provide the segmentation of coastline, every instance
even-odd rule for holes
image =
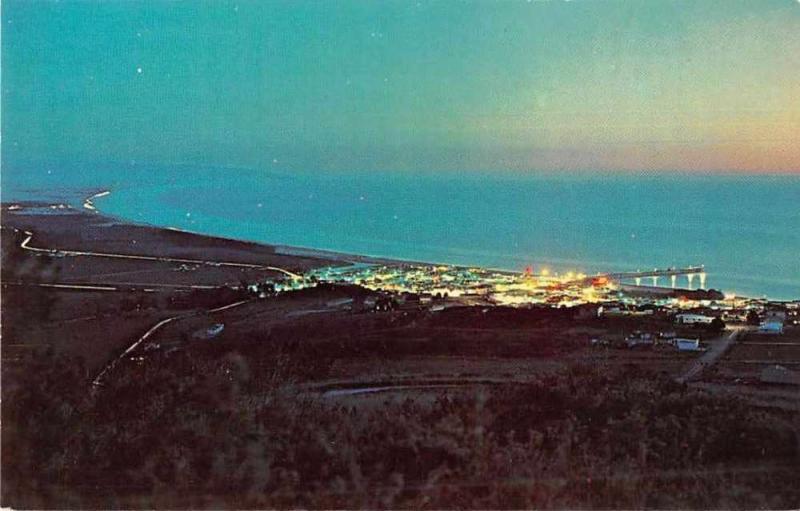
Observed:
[[[457,264],[447,262],[427,261],[370,255],[349,253],[311,247],[266,243],[260,241],[215,235],[172,226],[161,226],[105,213],[90,200],[110,196],[113,191],[105,189],[95,193],[86,199],[92,205],[92,209],[97,213],[124,223],[129,223],[133,225],[146,225],[150,227],[234,242],[243,242],[270,247],[278,253],[293,257],[309,257],[326,259],[346,264],[368,264],[394,266],[410,265],[417,266],[445,266],[457,269],[467,269],[476,268],[504,275],[518,276],[523,275],[524,271],[493,267],[489,266]],[[737,294],[737,298],[748,300],[766,299],[775,302],[793,302],[800,298],[774,299],[765,296],[761,297],[741,294]],[[693,292],[698,290],[680,288],[653,288],[661,291],[657,294],[662,295],[670,291],[684,291]],[[646,292],[650,287],[624,283],[623,287]],[[606,273],[597,271],[587,275],[594,275],[599,276]]]
[[[445,266],[464,269],[478,267],[478,265],[455,264],[441,261],[425,261],[413,259],[407,259],[366,254],[358,254],[312,247],[272,243],[255,240],[216,235],[188,229],[171,226],[157,225],[111,214],[105,212],[94,203],[94,199],[105,197],[113,194],[112,190],[105,189],[94,193],[83,200],[83,207],[103,216],[124,223],[135,225],[142,225],[158,229],[163,229],[192,235],[236,242],[250,243],[273,248],[276,252],[286,256],[299,257],[309,257],[327,259],[348,264],[404,265],[435,266]],[[480,267],[494,272],[511,275],[519,275],[524,272],[504,268],[484,267]]]
[[[432,194],[425,195],[419,207],[381,202],[385,188],[374,183],[363,187],[318,180],[304,175],[276,187],[293,200],[289,203],[275,197],[281,193],[260,190],[258,182],[246,182],[241,196],[226,191],[222,201],[209,194],[208,187],[199,187],[197,194],[211,201],[207,206],[179,186],[140,191],[121,186],[112,197],[98,199],[96,206],[135,221],[145,220],[156,226],[174,226],[213,235],[302,249],[363,256],[372,260],[482,268],[517,274],[531,264],[536,271],[546,269],[564,274],[570,272],[590,274],[705,264],[709,270],[709,287],[731,294],[789,300],[797,297],[800,283],[778,248],[776,228],[754,232],[753,221],[742,228],[718,220],[725,207],[711,207],[706,221],[701,210],[694,216],[669,220],[663,212],[679,205],[659,203],[651,219],[635,225],[617,215],[607,219],[585,216],[588,206],[580,214],[560,213],[551,200],[527,206],[522,197],[515,197],[508,210],[514,220],[490,217],[493,213],[486,204],[471,211],[464,201],[478,191],[475,180],[453,191],[461,193],[450,207],[442,207],[440,215],[431,216]],[[613,194],[624,203],[636,181],[623,185],[610,184],[598,191]],[[570,188],[555,187],[553,193],[584,199],[585,187],[573,193]],[[524,182],[533,192],[550,190],[550,184],[534,180]],[[446,190],[450,184],[433,181],[429,185]],[[786,236],[786,247],[794,246],[796,236]],[[415,189],[402,180],[398,186],[403,190]],[[322,186],[333,187],[323,198]],[[734,187],[726,193],[739,193],[741,187]],[[486,200],[498,200],[499,190]],[[257,204],[266,199],[262,212]],[[665,246],[665,238],[676,241]]]
[[[403,173],[390,174],[388,183],[372,178],[358,184],[346,174],[320,177],[309,171],[286,176],[269,171],[243,174],[237,184],[226,184],[225,174],[215,169],[200,169],[194,176],[202,181],[184,181],[184,176],[161,166],[151,170],[165,173],[163,179],[152,181],[144,175],[75,181],[74,188],[12,185],[6,189],[3,198],[60,200],[59,196],[70,195],[80,208],[87,197],[108,190],[112,195],[92,199],[92,207],[123,221],[269,245],[289,255],[314,255],[342,260],[364,260],[486,268],[516,275],[530,265],[536,272],[567,273],[627,272],[641,269],[681,267],[703,263],[708,267],[708,286],[730,295],[789,300],[800,295],[800,274],[796,270],[796,260],[786,257],[800,239],[784,227],[797,210],[785,196],[797,187],[794,182],[754,182],[751,188],[729,180],[714,181],[720,190],[719,200],[703,202],[692,200],[673,181],[662,179],[652,183],[638,178],[585,184],[554,182],[532,175],[510,183],[501,179],[481,194],[481,180],[474,176],[463,183],[445,179],[414,179]],[[775,200],[769,216],[759,221],[749,217],[736,222],[726,199],[746,194],[741,203],[749,209],[759,206],[767,193]],[[643,208],[650,213],[637,222],[617,210],[607,217],[590,214],[604,203],[603,196],[627,207]],[[449,191],[455,194],[451,202],[437,200],[437,194]],[[666,200],[647,202],[655,191]],[[418,200],[408,201],[411,193],[419,194]],[[564,208],[573,199],[576,207]],[[401,199],[391,198],[394,189]],[[678,283],[689,288],[685,278]]]
[[[344,264],[364,263],[377,264],[429,264],[420,262],[377,257],[318,249],[311,247],[299,247],[210,234],[199,231],[171,226],[158,225],[112,214],[102,210],[94,200],[113,194],[111,189],[94,189],[78,198],[64,197],[59,201],[54,202],[48,199],[4,200],[0,203],[0,211],[15,214],[26,214],[36,210],[45,208],[67,214],[90,215],[100,220],[113,222],[123,227],[137,227],[176,233],[201,239],[213,240],[220,243],[243,244],[272,250],[275,254],[303,259],[311,258]],[[66,249],[77,251],[80,247]]]
[[[477,265],[454,264],[445,262],[425,261],[351,253],[309,247],[269,243],[251,239],[222,236],[172,226],[158,225],[105,212],[97,200],[111,195],[113,191],[106,188],[85,191],[80,198],[64,196],[64,200],[56,204],[43,200],[4,201],[0,206],[6,212],[17,214],[24,213],[26,208],[46,207],[55,212],[70,212],[74,214],[80,213],[93,216],[98,221],[113,222],[122,229],[132,229],[143,228],[195,238],[217,244],[256,247],[270,251],[272,256],[281,256],[299,261],[301,266],[305,266],[308,259],[325,262],[312,267],[364,264],[394,266],[424,266],[435,267],[439,266],[457,269],[467,269],[478,268],[504,275],[519,276],[525,272]],[[798,298],[777,299],[736,293],[737,298],[778,302],[793,302]],[[66,250],[82,250],[81,246],[62,247]],[[630,284],[626,284],[627,289],[637,287]],[[694,291],[683,287],[676,290]],[[593,275],[603,275],[600,271]],[[670,288],[657,288],[662,291]],[[646,291],[646,285],[641,289]]]

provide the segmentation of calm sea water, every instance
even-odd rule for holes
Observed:
[[[631,270],[705,263],[708,275],[707,286],[728,292],[781,299],[800,298],[800,178],[788,176],[582,174],[435,172],[288,172],[188,166],[38,165],[4,168],[3,201],[69,194],[76,197],[90,190],[110,189],[112,193],[96,202],[102,212],[135,221],[242,239],[380,256],[521,270],[527,265],[561,271]]]

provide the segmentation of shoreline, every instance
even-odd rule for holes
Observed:
[[[279,253],[293,257],[314,257],[331,259],[353,265],[361,263],[392,266],[402,265],[423,266],[445,266],[458,269],[478,268],[488,271],[505,275],[519,276],[524,274],[524,271],[515,270],[477,265],[469,265],[396,258],[363,254],[355,254],[311,247],[265,243],[260,241],[213,235],[206,233],[170,226],[161,226],[104,213],[95,207],[96,212],[110,218],[127,223],[145,225],[156,228],[231,241],[250,243],[271,247]],[[788,303],[800,300],[800,297],[780,300],[772,299],[767,296],[759,297],[735,294],[738,299],[749,300],[763,300]],[[86,200],[105,197],[111,194],[111,190],[105,189],[91,196]],[[657,287],[653,289],[669,291],[679,290],[692,292],[697,290],[686,288],[663,288]],[[621,283],[620,287],[648,289],[650,287]],[[600,276],[610,272],[586,273],[587,277]],[[533,276],[542,276],[537,274]]]
[[[267,243],[255,240],[216,235],[170,226],[157,225],[104,212],[94,200],[112,195],[112,190],[103,188],[88,189],[89,194],[66,199],[57,205],[45,200],[3,201],[0,206],[5,212],[24,213],[26,208],[51,208],[54,213],[70,211],[74,214],[85,214],[116,222],[122,227],[145,228],[195,237],[224,244],[241,244],[273,251],[274,255],[295,259],[315,259],[327,262],[326,266],[337,266],[363,264],[394,266],[412,266],[445,267],[457,269],[479,269],[505,275],[517,276],[522,275],[522,271],[476,265],[470,265],[425,261],[358,254],[309,247]],[[776,299],[765,296],[760,297],[756,296],[741,295],[736,293],[736,299],[788,303],[795,302],[799,298]],[[668,291],[697,291],[693,289],[681,288],[659,288]],[[605,275],[601,271],[587,277]],[[631,284],[624,284],[620,287],[638,287]]]
[[[107,213],[98,208],[91,199],[106,197],[112,194],[112,190],[104,189],[82,200],[85,208],[88,202],[90,210],[105,217],[127,224],[140,225],[177,232],[235,242],[251,243],[272,248],[284,255],[295,257],[313,257],[336,260],[350,264],[369,263],[367,264],[430,266],[444,266],[461,269],[478,268],[498,273],[512,275],[522,275],[522,271],[473,265],[456,264],[445,262],[426,261],[365,254],[358,254],[320,248],[264,242],[256,240],[217,235],[171,226],[158,225],[136,220]],[[6,203],[2,203],[2,207],[6,207]]]
[[[158,225],[113,214],[101,210],[93,200],[111,195],[112,191],[108,189],[95,189],[88,195],[77,198],[70,198],[66,197],[54,208],[54,204],[46,199],[30,199],[14,201],[3,200],[0,204],[0,210],[17,213],[25,213],[26,209],[41,208],[58,209],[64,212],[70,211],[74,214],[92,214],[102,218],[116,222],[122,226],[143,227],[172,232],[230,243],[245,244],[272,249],[275,253],[289,257],[306,258],[316,258],[351,264],[361,263],[382,264],[429,264],[429,263],[363,255],[306,247],[267,243],[259,241],[211,234],[172,226]]]

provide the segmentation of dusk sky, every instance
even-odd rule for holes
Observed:
[[[4,164],[35,161],[144,161],[306,169],[523,170],[675,170],[800,171],[800,3],[796,0],[592,1],[322,1],[50,2],[7,0],[2,2],[2,119]]]

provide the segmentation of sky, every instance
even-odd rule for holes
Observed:
[[[655,0],[385,1],[347,0],[79,1],[2,0],[2,164],[37,161],[131,161],[331,170],[586,170],[800,172],[800,3],[796,0]]]

